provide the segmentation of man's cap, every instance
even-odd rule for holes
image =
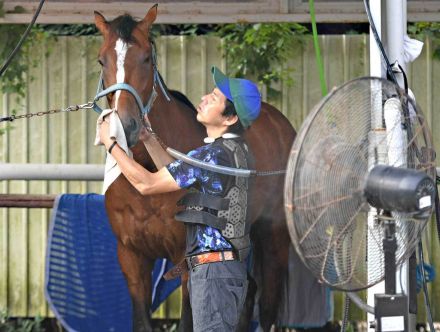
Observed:
[[[253,121],[257,118],[260,112],[261,104],[261,95],[255,83],[247,79],[229,78],[216,67],[214,65],[211,70],[214,82],[216,86],[226,97],[229,100],[234,104],[238,117],[244,128],[249,127]]]

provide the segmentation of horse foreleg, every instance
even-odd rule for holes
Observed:
[[[192,332],[193,330],[192,311],[190,302],[188,289],[187,285],[188,279],[188,273],[186,273],[181,276],[182,282],[182,298],[181,317],[179,325],[179,332]]]
[[[144,256],[134,252],[119,242],[118,247],[118,256],[122,271],[124,273],[132,302],[133,308],[133,332],[151,332],[152,328],[150,312],[151,302],[151,273],[153,266],[153,262],[146,259]]]

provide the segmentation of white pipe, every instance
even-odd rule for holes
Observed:
[[[407,166],[407,137],[406,132],[402,127],[402,107],[398,98],[390,98],[385,102],[384,109],[384,117],[386,126],[388,154],[388,165],[398,167]],[[402,267],[396,273],[396,293],[404,293],[408,294],[408,279],[407,262],[405,262]],[[405,221],[403,213],[392,212],[392,216],[394,217],[396,224],[396,229],[404,229],[402,225]],[[397,237],[397,242],[400,247],[402,239],[403,238],[403,242],[407,241],[402,237],[402,238]]]
[[[388,165],[395,167],[407,166],[407,140],[406,133],[402,127],[402,107],[398,98],[389,98],[384,105],[384,116],[386,127],[387,148],[388,160]]]
[[[404,59],[404,37],[406,33],[407,25],[405,20],[406,16],[404,12],[406,9],[406,0],[386,0],[386,26],[387,42],[385,46],[389,61],[392,64],[397,61],[404,71],[406,71],[407,65]],[[409,288],[409,280],[408,261],[406,261],[396,273],[396,293],[403,293],[408,294]],[[403,74],[396,73],[396,78],[400,87],[404,89],[404,81]],[[395,137],[394,142],[406,140],[406,133],[402,130],[400,130],[400,138]],[[400,162],[405,162],[395,166],[406,165],[406,154],[405,157],[400,158]],[[397,227],[400,221],[401,220],[397,220]],[[390,162],[397,162],[397,160],[393,160]],[[398,134],[395,130],[393,134]]]
[[[104,178],[104,165],[94,164],[22,164],[0,163],[0,180],[69,180],[92,181],[102,181]]]

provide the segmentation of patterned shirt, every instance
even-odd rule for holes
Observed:
[[[187,164],[180,160],[176,160],[168,165],[167,169],[181,188],[194,188],[200,192],[212,195],[224,197],[228,181],[230,177]],[[231,250],[232,246],[222,235],[218,229],[202,224],[187,223],[186,226],[187,232],[186,255],[188,256],[211,251],[220,251]],[[203,146],[189,152],[188,156],[205,162],[210,164],[228,166],[233,166],[231,161],[221,141],[224,138],[219,138],[212,143]]]

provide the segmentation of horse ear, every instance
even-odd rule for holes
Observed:
[[[154,4],[149,10],[143,20],[139,22],[139,25],[138,25],[141,30],[147,33],[148,33],[149,29],[156,19],[157,15],[157,10],[158,4]]]
[[[104,37],[108,34],[109,29],[108,24],[105,18],[102,14],[97,11],[94,11],[95,19],[95,24],[97,28],[101,33]]]

